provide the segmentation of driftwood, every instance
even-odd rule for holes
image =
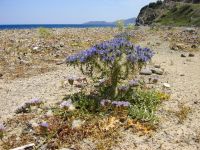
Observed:
[[[35,146],[35,144],[33,142],[32,144],[24,145],[24,146],[12,149],[10,150],[33,150]]]

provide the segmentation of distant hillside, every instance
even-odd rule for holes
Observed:
[[[182,26],[200,26],[200,0],[165,0],[164,2],[160,1],[158,1],[155,3],[151,3],[148,5],[142,8],[136,20],[136,24],[141,25],[159,24],[163,25]]]
[[[92,25],[98,24],[105,25],[115,25],[117,21],[113,22],[99,21],[89,21],[91,22],[87,22],[83,24]],[[127,25],[131,23],[131,24],[135,24],[136,20],[136,18],[131,18],[129,19],[125,19],[121,21],[123,21],[125,25]]]

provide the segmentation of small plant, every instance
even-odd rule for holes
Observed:
[[[48,131],[49,125],[47,122],[43,122],[39,124],[40,132],[41,134],[46,135]]]
[[[128,24],[128,26],[126,28],[127,31],[130,31],[135,29],[135,25],[133,24]]]
[[[125,26],[123,20],[120,20],[116,22],[116,25],[119,31],[122,32],[124,30]]]
[[[188,116],[188,114],[189,114],[191,110],[190,107],[186,106],[183,104],[179,104],[178,108],[179,106],[179,111],[175,112],[175,114],[178,118],[179,119],[179,123],[183,123],[185,119],[186,120]]]
[[[0,138],[2,141],[4,134],[5,128],[3,124],[0,123]]]
[[[40,37],[45,38],[47,38],[51,36],[51,34],[48,29],[44,28],[40,28],[39,27],[38,32],[40,36]]]

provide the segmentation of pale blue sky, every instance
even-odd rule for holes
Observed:
[[[150,2],[157,0],[0,0],[0,24],[70,24],[83,23],[89,21],[114,21],[120,19],[125,19],[137,16],[141,7],[142,7]]]

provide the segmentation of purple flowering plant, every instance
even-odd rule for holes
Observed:
[[[0,123],[0,139],[2,139],[4,134],[5,129],[4,125]]]
[[[125,38],[121,37],[117,38],[115,38],[108,41],[103,42],[94,46],[89,49],[80,52],[71,56],[67,57],[66,61],[67,61],[68,65],[72,65],[76,67],[79,67],[83,74],[93,78],[93,80],[96,81],[100,79],[107,79],[111,82],[106,82],[110,84],[102,85],[99,87],[101,88],[103,87],[106,92],[105,94],[105,98],[109,98],[114,99],[112,98],[116,97],[117,91],[117,87],[121,81],[127,79],[127,77],[134,74],[141,69],[143,65],[144,65],[149,61],[150,61],[153,55],[154,55],[153,51],[148,48],[141,48],[143,47],[133,45],[132,43]]]
[[[47,134],[49,128],[49,124],[46,122],[42,122],[39,124],[40,130],[40,132],[43,134]]]

